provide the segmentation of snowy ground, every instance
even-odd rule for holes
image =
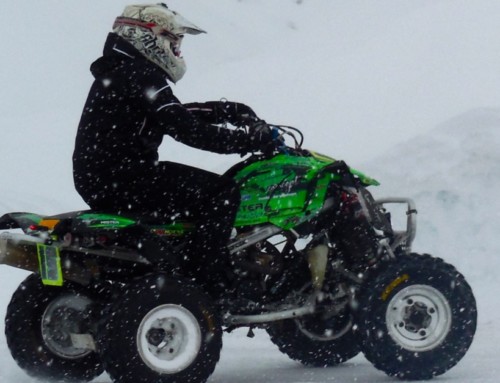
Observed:
[[[383,182],[374,192],[376,196],[409,196],[416,200],[419,211],[419,226],[415,249],[445,258],[465,274],[478,299],[479,327],[471,349],[459,365],[435,381],[463,383],[497,383],[500,346],[499,270],[500,186],[500,58],[498,24],[500,4],[497,0],[385,0],[381,2],[328,0],[214,0],[209,3],[192,0],[170,0],[171,6],[208,31],[209,35],[187,38],[183,50],[189,66],[187,75],[174,90],[185,101],[225,98],[247,102],[266,120],[299,126],[306,135],[306,146],[344,160]],[[0,30],[4,44],[0,74],[0,159],[2,179],[0,186],[0,214],[12,211],[31,211],[49,214],[86,208],[73,188],[71,174],[72,145],[81,109],[91,80],[87,67],[98,55],[113,19],[129,1],[62,2],[55,0],[37,2],[0,0]],[[262,331],[252,340],[240,331],[225,336],[221,360],[210,382],[219,383],[288,382],[394,382],[359,356],[337,369],[308,369],[282,356]],[[187,163],[221,172],[239,158],[212,155],[189,150],[166,140],[161,154],[164,159],[186,158]],[[3,338],[3,322],[0,326],[0,382],[32,383],[13,362]],[[4,313],[11,295],[26,273],[0,265],[0,318]],[[95,382],[110,382],[105,375]]]

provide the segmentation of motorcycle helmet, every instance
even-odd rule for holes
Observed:
[[[182,78],[186,70],[185,62],[181,54],[180,48],[184,34],[198,34],[206,32],[181,16],[180,14],[168,8],[164,3],[160,4],[130,5],[126,7],[122,15],[116,18],[113,27],[113,32],[119,35],[129,42],[143,55],[148,59],[162,68],[167,74],[171,81],[175,83]]]

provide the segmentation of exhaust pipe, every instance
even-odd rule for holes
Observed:
[[[5,232],[0,235],[0,264],[3,264],[33,272],[39,271],[39,267],[37,249],[37,244],[44,244],[44,239],[31,236],[25,234]]]

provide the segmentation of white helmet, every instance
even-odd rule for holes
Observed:
[[[143,54],[148,59],[162,68],[174,83],[182,78],[186,70],[186,66],[184,60],[181,55],[180,47],[184,34],[198,34],[206,32],[184,18],[176,12],[169,9],[164,3],[160,4],[131,5],[126,7],[122,15],[116,19],[113,28],[113,32],[124,38]]]

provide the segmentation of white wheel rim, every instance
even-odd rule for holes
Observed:
[[[452,313],[450,305],[448,301],[441,292],[431,286],[425,285],[412,285],[401,290],[391,299],[388,305],[386,313],[386,322],[389,334],[397,344],[407,350],[417,352],[422,352],[431,350],[438,346],[443,342],[450,330],[452,319]]]
[[[163,374],[172,374],[177,373],[185,369],[194,361],[198,354],[201,347],[201,331],[198,322],[192,313],[182,306],[171,304],[166,304],[157,307],[152,310],[143,318],[138,329],[137,336],[137,343],[138,351],[144,363],[157,372]]]
[[[78,359],[90,354],[93,350],[80,348],[74,346],[71,338],[71,333],[78,333],[82,330],[79,328],[85,312],[92,303],[90,299],[81,295],[67,294],[54,299],[47,307],[41,319],[41,333],[44,341],[49,350],[58,356],[67,359]]]

